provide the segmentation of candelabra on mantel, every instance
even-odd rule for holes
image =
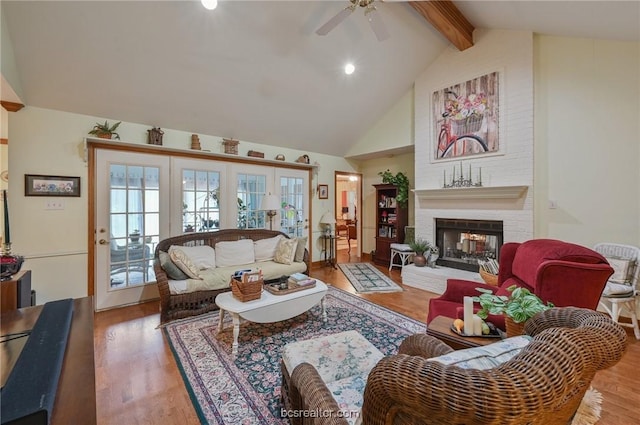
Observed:
[[[458,176],[456,170],[456,165],[453,166],[453,175],[449,184],[447,181],[446,170],[443,170],[443,189],[456,188],[461,188],[482,187],[482,178],[481,167],[478,168],[478,179],[474,182],[472,178],[472,170],[471,165],[469,162],[468,172],[468,176],[464,176],[462,161],[460,163],[460,171]]]

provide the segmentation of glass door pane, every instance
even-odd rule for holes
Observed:
[[[280,218],[280,230],[291,237],[299,237],[306,235],[305,224],[305,194],[304,189],[306,186],[305,179],[297,177],[280,176],[280,193],[281,203]]]
[[[109,185],[110,201],[109,217],[110,229],[110,288],[115,289],[144,284],[155,280],[152,264],[153,253],[160,236],[159,221],[159,167],[136,166],[121,164],[111,164]]]
[[[220,228],[220,172],[186,169],[182,169],[182,202],[183,232],[196,232],[215,231]]]
[[[266,212],[259,209],[263,198],[266,193],[266,176],[246,173],[237,173],[237,227],[242,229],[253,228],[267,228]]]

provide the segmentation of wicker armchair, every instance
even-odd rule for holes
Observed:
[[[625,331],[604,314],[585,309],[568,307],[552,309],[541,313],[526,323],[526,332],[535,337],[519,354],[496,368],[484,370],[467,369],[426,360],[453,351],[447,345],[426,334],[412,335],[401,344],[398,355],[388,356],[381,360],[370,373],[366,384],[362,414],[363,424],[568,424],[575,413],[595,373],[618,362],[626,350],[627,338]],[[347,424],[346,420],[338,416],[339,407],[313,367],[306,362],[296,367],[288,380],[288,401],[292,409],[330,411],[334,414],[319,418],[297,418],[293,424]]]

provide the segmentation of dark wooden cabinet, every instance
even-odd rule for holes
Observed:
[[[390,260],[390,245],[393,243],[404,243],[405,236],[404,231],[408,221],[408,212],[406,206],[400,207],[396,200],[398,190],[395,185],[387,184],[379,184],[374,186],[376,190],[376,246],[374,260],[375,263],[381,265],[388,265]]]
[[[15,274],[9,280],[1,282],[0,285],[1,289],[0,312],[4,312],[21,308],[31,306],[31,270],[22,270]]]

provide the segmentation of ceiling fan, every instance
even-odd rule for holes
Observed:
[[[316,32],[319,35],[326,35],[351,14],[359,6],[365,9],[364,12],[365,16],[369,22],[371,27],[379,42],[380,41],[386,40],[389,36],[388,30],[381,19],[378,15],[376,7],[373,4],[376,0],[349,0],[351,4],[345,8],[319,28]]]

